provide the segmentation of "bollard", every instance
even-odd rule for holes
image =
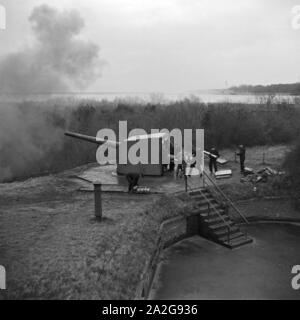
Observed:
[[[95,207],[95,217],[100,220],[102,219],[102,206],[101,189],[101,183],[94,183],[94,189]]]

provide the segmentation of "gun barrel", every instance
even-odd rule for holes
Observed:
[[[119,144],[120,143],[116,141],[106,140],[108,139],[103,139],[96,137],[85,135],[77,133],[66,131],[65,134],[67,136],[75,138],[86,141],[97,144],[97,145],[101,145],[105,143],[113,147],[117,147]]]
[[[69,132],[68,131],[64,133],[66,134],[64,135],[75,138],[82,140],[88,141],[92,143],[98,144],[102,144],[105,142],[103,141],[97,141],[96,137],[80,134],[79,133]]]

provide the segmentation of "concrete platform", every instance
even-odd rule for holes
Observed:
[[[101,182],[103,186],[103,191],[120,192],[127,192],[128,188],[128,183],[125,176],[121,176],[116,174],[116,165],[112,165],[104,166],[93,165],[77,175],[77,178],[87,182],[83,184],[83,190],[93,190],[93,182]],[[139,185],[149,187],[152,193],[169,193],[177,192],[185,190],[185,184],[183,178],[176,178],[173,172],[167,172],[162,176],[152,176],[154,177],[147,176],[141,177],[139,181]],[[200,177],[191,178],[198,184],[200,184]]]
[[[248,230],[255,242],[235,250],[229,250],[214,243],[199,237],[195,237],[182,241],[166,250],[163,260],[158,272],[158,279],[154,285],[151,297],[155,299],[261,299],[293,299],[300,300],[300,290],[294,290],[291,286],[292,275],[291,273],[292,265],[300,265],[300,226],[281,224],[257,224],[249,226]]]

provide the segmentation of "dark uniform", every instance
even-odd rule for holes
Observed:
[[[176,171],[176,177],[178,177],[179,175],[180,178],[185,175],[187,165],[185,159],[185,157],[181,154],[179,155],[182,157],[181,162],[182,163],[178,163]]]
[[[245,148],[243,145],[241,145],[237,148],[239,148],[239,152],[238,150],[237,154],[240,158],[240,169],[242,173],[244,172],[245,168],[244,164],[245,160],[246,149]]]
[[[215,173],[216,172],[218,171],[217,164],[217,158],[219,157],[219,153],[217,149],[215,148],[211,148],[210,153],[212,154],[209,157],[209,168],[211,173],[213,173],[213,169]],[[215,157],[211,156],[213,155],[217,156]]]
[[[136,173],[130,173],[126,175],[126,179],[127,179],[129,185],[128,190],[128,192],[133,192],[134,187],[138,185],[138,182],[140,175]]]

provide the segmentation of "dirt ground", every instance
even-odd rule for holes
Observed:
[[[132,297],[146,259],[151,253],[160,216],[177,214],[176,203],[166,203],[165,207],[157,208],[153,204],[160,199],[162,193],[170,193],[184,189],[183,180],[174,180],[173,176],[158,178],[143,178],[139,184],[150,186],[153,193],[149,195],[130,195],[126,193],[127,185],[124,177],[119,180],[112,174],[113,168],[100,168],[92,164],[54,175],[34,178],[19,182],[0,184],[0,264],[6,267],[7,275],[7,290],[0,293],[0,298],[9,299],[125,299]],[[103,192],[103,221],[99,222],[94,219],[94,201],[91,184],[82,179],[98,180],[100,175],[101,181],[108,184],[102,188],[113,192]],[[267,161],[274,166],[279,165],[287,148],[280,146],[268,149]],[[297,215],[283,203],[281,210],[278,202],[268,202],[268,213],[277,215],[292,216]],[[238,164],[234,162],[232,151],[224,151],[221,156],[228,157],[231,162],[227,164],[233,169],[234,177],[217,183],[230,185],[233,179],[239,185]],[[262,209],[266,204],[262,202],[255,202],[245,205],[243,209],[250,214],[260,214],[259,205]],[[248,150],[247,165],[254,167],[259,164],[262,149],[257,148],[250,163],[252,151]],[[153,216],[157,215],[154,220],[149,213],[152,209]]]
[[[288,146],[282,145],[277,146],[261,147],[254,147],[246,149],[246,155],[245,166],[251,168],[255,171],[268,167],[270,167],[277,170],[281,169],[282,163],[285,157],[286,153],[290,150]],[[232,169],[232,177],[227,179],[221,179],[216,182],[221,185],[224,184],[240,183],[241,176],[240,171],[239,156],[235,157],[235,150],[231,149],[220,150],[220,156],[229,162],[223,165],[218,165],[218,170],[228,169]]]

